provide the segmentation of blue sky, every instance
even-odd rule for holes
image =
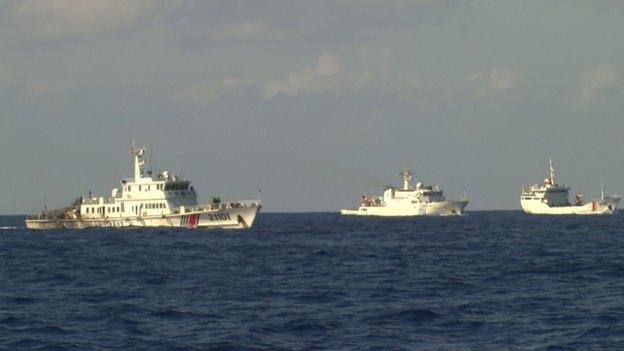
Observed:
[[[560,181],[590,196],[599,195],[599,182],[606,182],[608,192],[624,192],[624,162],[622,140],[624,121],[624,3],[615,1],[296,1],[4,0],[0,6],[0,213],[29,213],[47,198],[49,207],[63,205],[85,192],[107,193],[131,172],[128,148],[133,139],[153,152],[154,167],[172,169],[193,180],[204,201],[216,194],[226,198],[253,198],[260,187],[266,211],[330,211],[353,206],[362,193],[380,193],[384,184],[399,184],[396,172],[403,161],[415,169],[416,178],[426,183],[440,184],[451,199],[467,189],[471,202],[468,209],[518,209],[521,186],[544,178],[548,158],[553,157]]]

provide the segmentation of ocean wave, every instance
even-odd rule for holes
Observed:
[[[441,315],[429,309],[423,308],[409,308],[401,310],[385,313],[379,316],[379,319],[384,320],[394,320],[404,322],[415,323],[419,323],[432,321],[442,317]]]
[[[0,350],[30,349],[255,350],[430,350],[464,349],[471,350],[540,349],[621,349],[624,318],[621,300],[624,242],[624,216],[577,218],[538,217],[512,211],[475,213],[457,218],[408,218],[399,220],[372,218],[344,218],[334,214],[273,214],[262,216],[255,227],[241,232],[157,230],[147,228],[33,231],[20,227],[20,220],[0,221],[0,274],[3,283],[0,298]]]

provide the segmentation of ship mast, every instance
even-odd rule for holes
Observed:
[[[403,190],[411,190],[411,183],[413,172],[407,168],[405,164],[403,164],[403,170],[399,172],[399,175],[403,177]]]
[[[549,176],[552,187],[553,186],[556,184],[555,181],[555,174],[551,159],[549,159]]]
[[[134,164],[134,181],[137,182],[142,178],[143,174],[143,167],[146,162],[144,158],[145,152],[145,148],[136,147],[134,141],[132,147],[130,150],[130,154],[133,158]]]

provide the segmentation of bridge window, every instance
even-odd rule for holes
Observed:
[[[187,182],[185,183],[176,183],[166,184],[164,188],[164,190],[188,190],[189,186],[189,183]]]

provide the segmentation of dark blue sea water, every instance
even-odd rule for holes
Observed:
[[[252,230],[218,231],[162,229],[31,231],[21,228],[0,229],[0,349],[5,350],[611,350],[624,349],[624,214],[602,217],[536,217],[517,212],[474,212],[462,217],[393,219],[340,217],[336,214],[261,214]],[[1,217],[0,227],[23,226],[21,217]]]

